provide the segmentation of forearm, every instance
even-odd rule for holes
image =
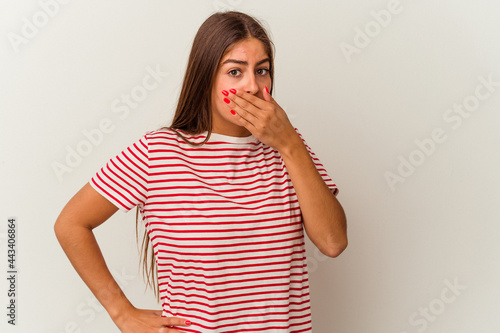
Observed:
[[[132,309],[133,307],[111,274],[106,264],[95,237],[91,229],[82,226],[68,225],[62,221],[58,221],[55,226],[56,235],[64,251],[75,269],[82,279],[98,300],[107,311],[115,324],[125,312]]]
[[[317,170],[301,138],[297,135],[291,143],[280,152],[287,169],[296,193],[302,213],[305,231],[311,240],[323,254],[333,257],[337,257],[347,246],[347,234],[346,217],[343,208],[326,184]]]

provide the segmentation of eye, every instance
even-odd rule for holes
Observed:
[[[241,73],[242,72],[238,69],[234,69],[232,70],[231,70],[227,73],[231,76],[236,77],[240,75]]]
[[[260,68],[262,69],[259,69],[256,71],[258,75],[260,75],[264,76],[268,74],[269,73],[269,69],[265,68]]]

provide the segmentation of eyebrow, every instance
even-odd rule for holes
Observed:
[[[233,59],[228,59],[221,64],[222,65],[229,63],[234,63],[243,65],[248,66],[248,62],[246,61],[237,60]],[[260,60],[256,65],[258,66],[266,62],[269,62],[270,64],[270,58],[265,58],[267,59]]]

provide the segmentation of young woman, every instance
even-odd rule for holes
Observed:
[[[123,333],[214,332],[312,332],[309,289],[303,229],[321,252],[330,257],[337,257],[347,247],[346,216],[336,197],[338,189],[310,148],[272,96],[274,62],[272,45],[263,27],[251,17],[237,11],[213,14],[201,26],[194,40],[176,112],[171,126],[149,132],[109,161],[65,206],[55,224],[55,231],[61,245],[74,267]],[[92,231],[120,209],[125,212],[138,207],[146,233],[146,242],[153,250],[153,267],[163,311],[137,309],[130,303],[109,272]]]

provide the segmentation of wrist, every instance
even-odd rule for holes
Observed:
[[[117,326],[120,327],[123,321],[130,316],[130,313],[136,309],[122,293],[120,299],[118,299],[111,305],[106,309],[110,317]]]
[[[299,153],[303,152],[304,150],[307,152],[306,148],[302,140],[297,133],[294,134],[290,140],[287,140],[287,144],[279,150],[279,152],[283,159],[286,160],[293,158],[295,156]]]

